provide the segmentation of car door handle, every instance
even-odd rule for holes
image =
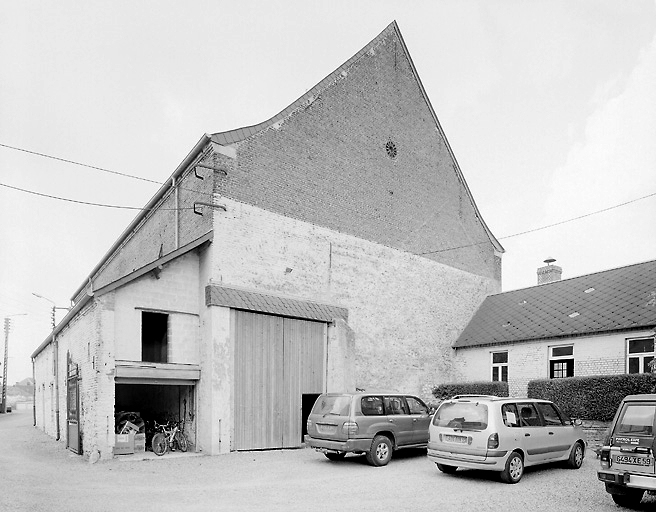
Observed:
[[[530,437],[530,434],[529,433],[525,433],[525,437]]]
[[[549,435],[554,435],[554,433],[552,432],[548,432]]]
[[[413,422],[417,422],[417,419],[415,418],[413,418]]]
[[[390,418],[388,418],[388,420],[390,423],[394,423],[394,419]]]

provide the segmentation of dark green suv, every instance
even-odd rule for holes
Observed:
[[[393,451],[398,449],[426,447],[428,442],[428,428],[430,421],[430,410],[422,400],[415,396],[395,393],[328,393],[320,396],[315,403],[307,421],[307,429],[306,444],[324,453],[329,460],[342,460],[347,453],[365,454],[368,462],[374,466],[385,466],[391,458]]]
[[[598,472],[598,478],[605,483],[606,491],[610,493],[616,504],[629,507],[637,505],[642,499],[645,491],[656,492],[656,470],[655,466],[656,448],[655,436],[656,432],[656,394],[628,395],[620,405],[611,424],[610,431],[601,452],[601,468]]]

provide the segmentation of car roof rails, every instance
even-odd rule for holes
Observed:
[[[458,399],[475,398],[483,398],[494,399],[498,399],[499,397],[495,395],[473,394],[459,394],[461,395],[456,395],[450,398],[452,400]]]

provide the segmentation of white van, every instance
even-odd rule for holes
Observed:
[[[573,469],[581,468],[585,453],[585,434],[581,429],[579,420],[571,421],[551,401],[525,398],[504,398],[474,395],[455,397],[442,403],[435,414],[429,428],[428,458],[436,464],[439,470],[445,473],[455,473],[458,468],[484,469],[499,472],[502,480],[508,483],[517,483],[522,477],[525,467],[557,461],[564,461]]]

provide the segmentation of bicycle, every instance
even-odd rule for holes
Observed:
[[[153,436],[151,443],[152,448],[154,453],[159,456],[163,455],[169,450],[173,451],[177,449],[183,452],[187,452],[188,446],[186,437],[182,430],[180,429],[179,422],[170,422],[166,424],[159,424],[156,420],[154,423],[156,432]]]

